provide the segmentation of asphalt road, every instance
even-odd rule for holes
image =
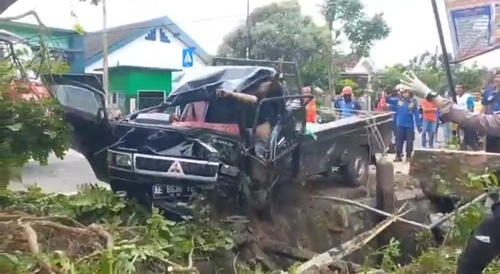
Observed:
[[[435,148],[440,148],[444,147],[444,135],[442,129],[440,128],[438,132],[438,139],[436,139],[440,142],[435,142],[434,147]],[[416,134],[415,137],[414,148],[422,148],[422,143],[421,145],[422,140],[421,135],[416,132],[414,133]]]
[[[95,177],[89,165],[86,160],[82,155],[75,151],[70,150],[62,161],[54,156],[50,157],[48,166],[41,166],[36,162],[32,162],[26,165],[23,171],[23,179],[22,183],[15,182],[11,184],[11,188],[17,190],[26,189],[28,186],[36,184],[40,186],[47,192],[62,193],[72,193],[78,190],[78,186],[87,183],[97,183],[105,186],[106,184],[98,181]],[[416,149],[421,147],[421,138],[420,134],[416,134],[416,139],[414,145]],[[444,140],[442,132],[440,132],[439,140],[443,141]],[[436,148],[442,147],[443,143],[436,143]]]
[[[9,186],[14,190],[19,190],[26,189],[28,186],[36,184],[42,187],[46,192],[61,193],[71,193],[78,190],[78,186],[87,183],[98,183],[103,185],[107,185],[98,181],[86,160],[82,155],[75,151],[70,150],[62,161],[54,156],[49,157],[49,164],[46,166],[42,166],[37,162],[29,162],[24,168],[22,174],[22,183],[14,182]]]

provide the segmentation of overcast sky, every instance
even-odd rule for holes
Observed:
[[[167,15],[182,28],[208,52],[213,54],[222,40],[223,36],[245,20],[246,12],[246,0],[108,0],[108,26],[115,26]],[[388,23],[393,30],[386,40],[378,42],[372,50],[371,57],[378,68],[400,62],[406,62],[413,57],[427,50],[433,52],[439,43],[430,0],[364,0],[367,13],[371,15],[377,12],[383,12]],[[52,27],[71,28],[74,24],[75,20],[71,18],[71,9],[75,10],[80,24],[88,31],[102,29],[102,16],[100,8],[80,3],[76,0],[20,0],[8,10],[3,15],[14,15],[32,9],[37,10],[45,24]],[[318,11],[321,0],[299,0],[304,13],[313,17],[318,24],[324,24]],[[500,66],[500,50],[480,57],[475,60],[481,65],[492,67]],[[438,0],[442,21],[449,50],[451,50],[451,44],[447,21],[444,15],[444,0]],[[250,0],[251,9],[280,0]]]

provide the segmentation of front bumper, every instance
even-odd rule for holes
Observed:
[[[113,165],[108,156],[109,170],[109,175],[111,180],[118,180],[147,185],[176,185],[184,187],[194,187],[200,189],[213,189],[219,180],[227,181],[228,177],[237,178],[239,171],[237,168],[231,167],[218,162],[165,156],[150,155],[135,153],[128,153],[131,159],[129,167],[122,167]],[[109,150],[107,155],[122,155],[127,153]]]

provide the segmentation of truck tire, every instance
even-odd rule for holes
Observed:
[[[350,186],[357,186],[364,185],[368,184],[369,174],[370,156],[367,150],[362,147],[357,147],[359,148],[348,149],[344,164],[340,169],[340,174],[343,180]]]

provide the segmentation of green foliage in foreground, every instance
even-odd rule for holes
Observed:
[[[443,245],[439,247],[433,247],[426,249],[421,255],[416,258],[408,265],[402,266],[394,262],[401,256],[400,245],[398,241],[393,239],[389,245],[374,253],[374,255],[382,255],[382,268],[386,273],[403,274],[452,274],[456,273],[456,263],[460,255],[461,251],[467,242],[472,232],[477,226],[487,215],[487,210],[482,204],[475,204],[464,211],[453,220],[451,227],[447,234]],[[483,274],[495,274],[500,273],[500,261],[496,260]]]
[[[131,201],[126,202],[124,198],[100,187],[89,185],[82,188],[78,194],[71,196],[44,194],[39,187],[31,187],[27,192],[13,192],[0,200],[0,230],[2,234],[0,241],[0,273],[13,274],[42,273],[87,274],[165,273],[169,272],[198,273],[196,262],[209,260],[217,261],[222,253],[228,250],[234,250],[237,237],[232,227],[212,220],[208,207],[199,205],[194,219],[184,223],[175,223],[167,220],[156,210],[150,212]],[[388,273],[403,274],[446,273],[455,273],[456,263],[461,250],[472,231],[485,216],[487,212],[483,206],[477,205],[471,207],[454,219],[443,246],[428,248],[409,265],[401,266],[397,262],[402,253],[398,239],[393,239],[388,246],[372,253],[372,257],[381,256],[382,260],[379,267]],[[253,270],[238,266],[238,273],[267,273],[258,266]],[[489,274],[500,273],[500,262],[496,262],[485,273]],[[368,258],[366,269],[373,269],[372,258]],[[421,234],[422,244],[430,236]],[[372,273],[368,270],[360,273]]]
[[[429,231],[423,232],[419,236],[419,240],[422,244],[419,249],[424,251],[408,265],[402,266],[394,262],[401,256],[400,243],[396,240],[392,240],[389,245],[376,252],[375,255],[382,255],[382,261],[381,266],[386,273],[403,274],[451,274],[456,273],[456,263],[460,255],[461,251],[467,243],[470,236],[482,220],[486,218],[491,209],[485,207],[482,203],[476,203],[471,205],[463,211],[459,213],[447,223],[443,224],[447,229],[442,246],[436,247],[432,247],[428,248],[431,237]],[[498,191],[499,183],[499,179],[492,173],[487,171],[482,175],[470,174],[467,179],[467,185],[472,189],[479,189],[487,192],[494,191]],[[500,273],[500,259],[492,263],[487,270],[484,271],[485,274],[495,274]],[[457,208],[464,204],[459,202]],[[441,183],[446,186],[446,181]]]
[[[69,68],[67,64],[53,61],[44,61],[48,56],[44,48],[35,56],[41,56],[42,61],[38,62],[35,58],[28,62],[8,57],[0,57],[0,196],[4,195],[10,181],[22,178],[17,170],[21,168],[31,159],[46,165],[50,152],[54,154],[61,159],[68,148],[69,128],[63,120],[63,110],[57,101],[51,98],[34,98],[34,82],[26,77],[18,77],[26,73],[64,73]],[[15,53],[5,49],[9,56],[21,56],[28,53],[19,52]]]
[[[107,190],[94,186],[85,186],[78,194],[71,196],[43,194],[39,188],[34,187],[23,193],[11,193],[1,201],[0,222],[1,235],[0,243],[0,273],[44,273],[91,274],[164,273],[168,271],[190,273],[196,273],[193,267],[193,260],[221,250],[227,250],[233,247],[232,237],[221,229],[222,226],[210,220],[208,209],[198,210],[195,220],[184,223],[174,223],[165,219],[159,212],[154,210],[151,214],[144,209]]]

